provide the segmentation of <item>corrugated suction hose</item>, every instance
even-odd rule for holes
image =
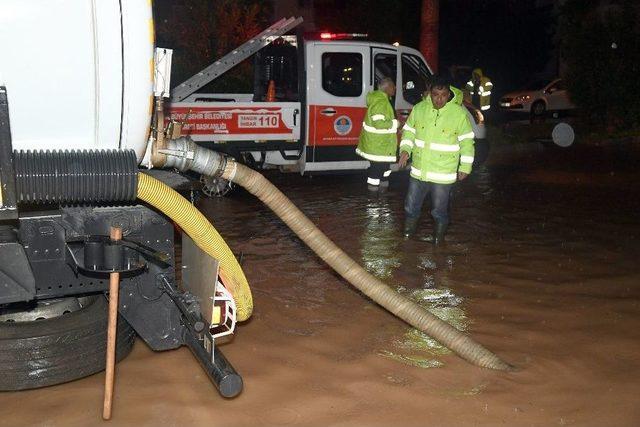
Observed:
[[[38,204],[49,203],[94,203],[135,201],[138,170],[135,152],[131,150],[40,150],[32,151],[14,150],[13,154],[18,202]]]
[[[478,366],[500,370],[511,370],[513,367],[463,333],[414,302],[396,292],[365,270],[336,245],[322,232],[281,192],[262,175],[241,164],[228,160],[221,175],[224,178],[240,185],[257,197],[264,203],[294,231],[312,250],[346,280],[373,300],[409,324],[431,336],[466,360]]]
[[[198,247],[211,256],[219,260],[220,264],[220,275],[223,282],[234,298],[237,308],[236,316],[238,321],[243,321],[249,318],[253,308],[252,295],[246,278],[234,255],[226,243],[206,217],[177,192],[156,179],[143,173],[139,173],[137,194],[138,198],[157,208],[174,221],[191,237]]]

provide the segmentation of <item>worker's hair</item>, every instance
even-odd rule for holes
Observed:
[[[390,84],[395,84],[395,83],[392,78],[387,77],[385,77],[381,79],[378,84],[378,89],[381,89],[388,86]]]
[[[445,76],[439,75],[433,75],[430,84],[430,90],[435,89],[448,89],[450,85],[448,80]]]

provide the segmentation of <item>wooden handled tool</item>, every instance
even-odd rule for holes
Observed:
[[[118,272],[110,273],[109,295],[108,330],[107,340],[106,363],[106,368],[103,409],[103,419],[107,420],[111,419],[114,382],[115,361],[117,330],[118,304],[120,273]],[[122,237],[122,230],[118,227],[111,227],[110,232],[110,237],[112,241],[119,241]]]

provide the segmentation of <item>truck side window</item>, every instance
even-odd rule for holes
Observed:
[[[397,69],[397,55],[394,53],[380,53],[375,55],[374,63],[375,77],[374,85],[376,89],[380,81],[385,77],[390,78],[394,81],[396,81]]]
[[[361,53],[330,52],[322,53],[322,86],[325,91],[335,96],[342,97],[359,97],[362,93],[363,87],[362,73],[363,75],[363,59]]]
[[[403,98],[412,105],[422,100],[423,93],[429,86],[429,82],[431,78],[431,74],[421,58],[415,55],[403,54],[402,57],[402,66]]]

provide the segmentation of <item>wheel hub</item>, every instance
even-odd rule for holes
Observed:
[[[0,310],[0,322],[26,322],[49,319],[59,317],[80,310],[88,305],[95,297],[70,297],[66,298],[58,298],[45,300],[22,304],[13,304],[8,308]]]

